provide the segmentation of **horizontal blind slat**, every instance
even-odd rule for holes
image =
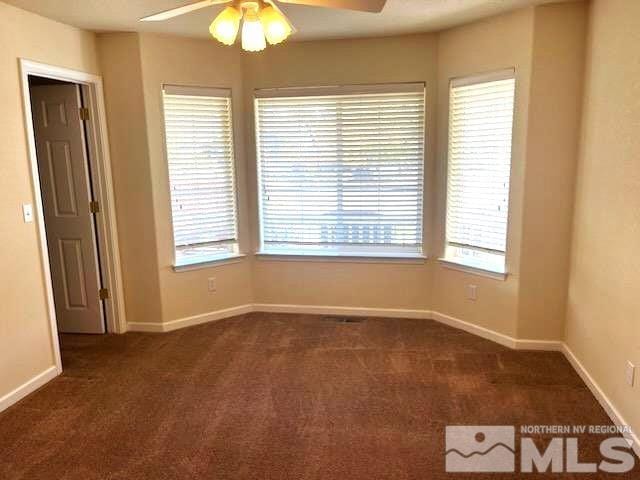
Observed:
[[[448,244],[461,245],[499,252],[505,252],[507,223],[515,85],[515,78],[456,86],[452,85],[450,90],[448,179],[446,236]]]
[[[358,245],[388,248],[400,245],[420,249],[422,242],[422,201],[424,134],[424,92],[407,93],[261,98],[256,98],[257,144],[260,166],[262,241],[264,245],[295,246],[321,245],[325,246]]]
[[[234,180],[234,165],[230,97],[205,96],[204,92],[198,95],[174,94],[164,92],[163,98],[164,104],[165,134],[169,171],[174,239],[177,254],[187,255],[194,252],[203,253],[214,253],[237,240],[237,222]]]

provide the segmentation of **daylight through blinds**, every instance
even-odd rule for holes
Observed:
[[[420,252],[422,245],[422,212],[424,133],[424,85],[415,85],[396,91],[365,93],[299,96],[257,96],[256,106],[261,205],[261,227],[263,250],[307,250]]]
[[[511,72],[509,78],[466,84],[452,83],[450,93],[447,215],[446,231],[448,245],[480,249],[496,253],[504,253],[506,248],[513,119],[515,80]]]
[[[230,91],[166,86],[164,90],[164,111],[167,153],[169,172],[174,239],[178,263],[182,260],[210,255],[215,255],[233,251],[237,242],[236,205],[234,178],[234,164]]]

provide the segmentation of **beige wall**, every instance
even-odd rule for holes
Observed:
[[[516,90],[507,253],[507,280],[501,281],[479,277],[437,266],[434,270],[432,309],[520,339],[563,339],[563,332],[575,168],[576,163],[583,67],[586,8],[584,2],[570,2],[525,9],[440,33],[438,59],[439,96],[438,111],[437,203],[435,225],[438,256],[443,252],[446,193],[447,122],[448,116],[448,84],[451,78],[514,67],[516,74]],[[469,284],[477,285],[477,301],[465,300],[465,286]]]
[[[1,239],[0,258],[0,398],[54,364],[39,247],[38,234],[36,223],[23,224],[21,204],[34,202],[24,120],[18,59],[22,58],[92,73],[99,73],[94,35],[49,20],[12,7],[0,2],[0,129],[2,136],[0,147],[0,232]]]
[[[114,169],[116,196],[119,200],[119,223],[121,248],[123,252],[124,278],[129,322],[152,323],[165,322],[250,303],[252,299],[250,262],[247,258],[231,264],[179,272],[173,270],[174,255],[172,237],[170,192],[165,148],[162,103],[162,84],[169,84],[226,88],[232,89],[240,238],[246,243],[249,237],[246,191],[246,168],[242,118],[243,94],[240,50],[224,47],[211,41],[160,35],[116,33],[98,36],[103,67]],[[207,278],[216,277],[217,292],[209,293]],[[243,250],[249,250],[248,245],[242,243]]]
[[[448,91],[450,79],[510,68],[516,68],[516,93],[510,193],[510,204],[507,252],[507,268],[509,275],[505,281],[481,277],[445,268],[434,261],[433,302],[432,309],[515,337],[520,277],[520,252],[522,221],[522,195],[526,155],[527,130],[533,34],[533,9],[525,9],[520,11],[442,32],[439,36],[438,49],[438,146],[436,180],[434,185],[437,195],[437,201],[434,219],[434,247],[432,254],[437,258],[443,256],[446,195],[446,170],[448,139]],[[468,284],[477,285],[477,301],[466,300],[465,288]]]
[[[517,337],[531,339],[563,339],[574,192],[574,186],[581,112],[587,8],[584,2],[542,5],[535,9],[531,63],[530,100],[527,125],[526,170],[522,187],[522,226],[520,256],[520,280]]]
[[[638,26],[640,3],[634,0],[596,0],[592,3],[588,35],[582,133],[577,181],[567,319],[566,342],[636,432],[640,432],[640,383],[636,374],[636,385],[632,388],[625,383],[624,370],[627,359],[640,366],[640,256],[638,252],[640,233],[640,54],[640,30]]]
[[[146,139],[148,130],[145,115],[139,36],[134,33],[122,34],[103,34],[98,36],[98,42],[105,96],[105,103],[109,129],[109,138],[122,270],[127,322],[161,322],[161,300],[154,216],[152,212],[153,202],[149,153]]]
[[[222,46],[213,41],[146,34],[140,36],[142,73],[147,127],[153,203],[148,205],[147,213],[155,216],[156,237],[162,311],[162,318],[165,322],[199,314],[251,303],[252,299],[252,288],[250,262],[247,258],[236,263],[190,271],[173,272],[173,253],[168,171],[165,151],[161,88],[163,84],[219,87],[231,89],[234,126],[234,143],[238,189],[239,233],[243,249],[247,252],[249,233],[246,194],[246,169],[242,110],[243,100],[241,58],[239,49]],[[207,278],[216,277],[217,290],[214,294],[208,291]]]

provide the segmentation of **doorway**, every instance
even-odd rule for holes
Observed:
[[[98,246],[99,241],[95,218],[99,211],[99,201],[95,198],[89,148],[85,123],[89,118],[80,84],[29,75],[29,90],[40,187],[57,324],[59,333],[101,334],[106,332],[103,303],[108,291],[104,286]]]
[[[32,219],[36,222],[53,351],[58,374],[62,371],[58,332],[99,333],[126,333],[126,323],[118,241],[105,109],[101,76],[20,59],[22,91],[34,204],[24,204],[26,222],[30,221],[26,212],[33,210]]]

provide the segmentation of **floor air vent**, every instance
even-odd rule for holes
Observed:
[[[364,320],[364,318],[355,317],[341,316],[326,316],[325,315],[324,320],[333,322],[342,323],[362,323]]]

